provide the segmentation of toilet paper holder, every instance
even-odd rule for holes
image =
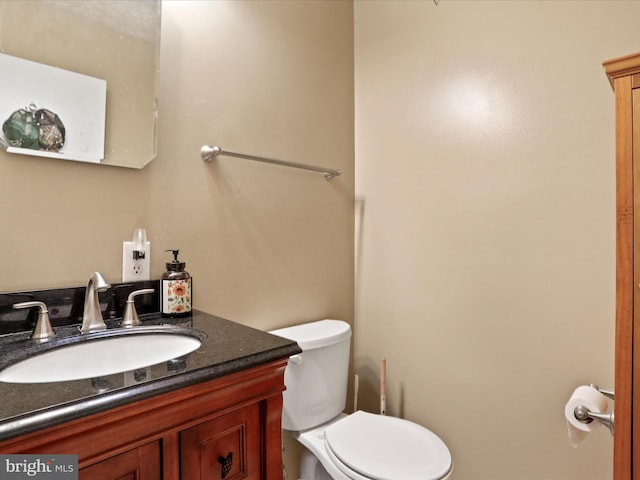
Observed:
[[[613,411],[605,413],[595,412],[591,412],[586,406],[577,406],[574,411],[574,415],[576,419],[583,423],[590,423],[595,420],[608,428],[613,436],[614,433],[614,413]],[[605,396],[615,401],[615,395],[613,390],[601,389],[596,385],[589,385],[596,389]]]

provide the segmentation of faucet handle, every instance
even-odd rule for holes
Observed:
[[[129,295],[126,303],[124,316],[121,325],[123,327],[130,327],[140,325],[140,321],[137,314],[134,300],[136,296],[144,294],[152,293],[156,290],[149,288],[147,289],[143,289],[131,292]]]
[[[18,309],[35,307],[39,307],[39,313],[35,328],[32,334],[31,338],[39,342],[47,342],[56,335],[51,326],[49,318],[47,305],[43,302],[37,301],[29,301],[27,302],[18,303],[13,305],[13,309]]]

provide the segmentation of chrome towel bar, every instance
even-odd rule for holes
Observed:
[[[205,162],[210,162],[219,155],[232,157],[256,161],[284,166],[309,170],[323,173],[326,180],[328,180],[341,174],[340,170],[298,163],[253,155],[240,153],[224,150],[217,146],[210,146],[206,145],[201,148],[201,157]]]

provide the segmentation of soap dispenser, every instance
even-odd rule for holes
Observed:
[[[174,318],[183,317],[191,315],[191,276],[185,270],[185,263],[178,260],[179,249],[170,249],[165,252],[172,252],[174,259],[166,264],[167,271],[161,277],[161,298],[162,316]]]

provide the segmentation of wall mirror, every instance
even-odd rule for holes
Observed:
[[[161,0],[113,0],[91,1],[63,0],[0,0],[0,53],[106,81],[106,118],[104,124],[104,157],[99,164],[141,169],[155,158],[157,141],[157,93],[158,89],[161,7]],[[16,105],[14,109],[26,107],[28,105]],[[4,112],[0,124],[6,121]],[[88,161],[79,156],[76,161]]]

